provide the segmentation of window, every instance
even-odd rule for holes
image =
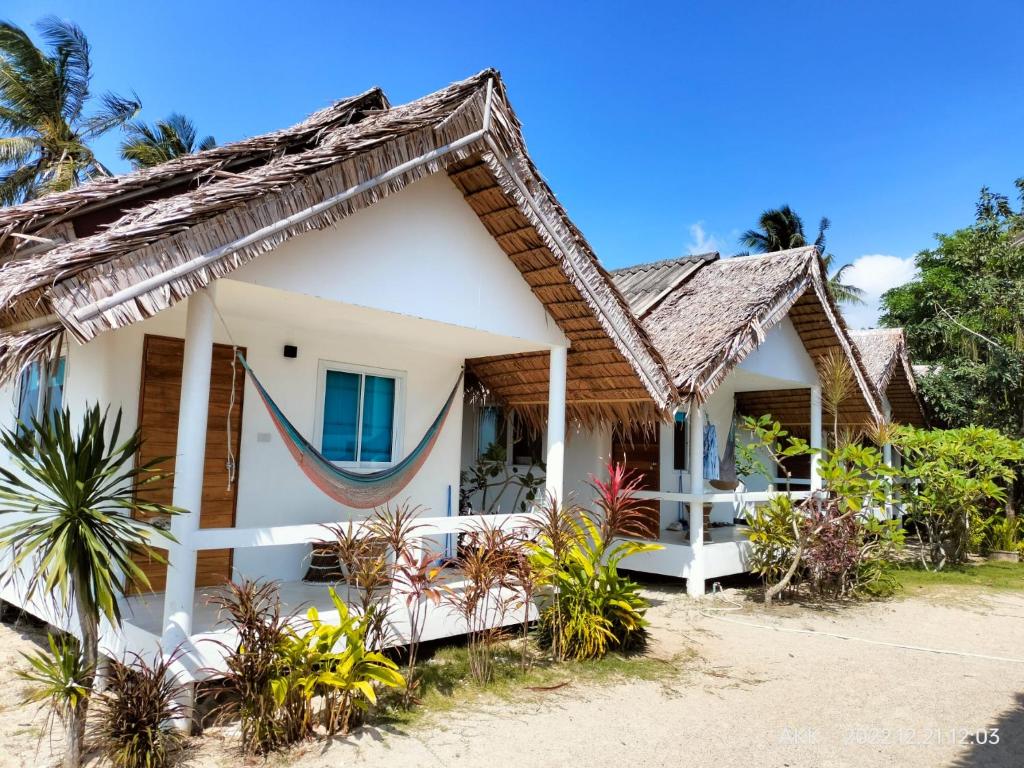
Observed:
[[[478,456],[483,457],[489,453],[493,459],[495,447],[502,453],[507,465],[526,466],[543,464],[545,458],[543,433],[531,431],[521,419],[499,407],[485,406],[479,410],[478,429]]]
[[[687,444],[687,437],[688,429],[685,413],[680,412],[675,414],[673,425],[673,469],[679,471],[684,471],[688,469]]]
[[[400,451],[398,422],[403,379],[401,373],[371,369],[364,369],[321,362],[320,390],[321,402],[319,431],[320,449],[324,456],[332,461],[360,466],[386,465],[392,463]]]
[[[33,362],[24,369],[19,377],[17,417],[20,423],[19,432],[25,434],[32,432],[32,420],[40,420],[45,416],[54,414],[62,409],[65,371],[65,358],[61,357],[55,362]]]

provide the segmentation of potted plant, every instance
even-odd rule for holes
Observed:
[[[1009,518],[996,516],[989,519],[988,524],[988,542],[990,550],[987,559],[997,561],[1020,562],[1020,534],[1021,526],[1020,519],[1015,517]]]

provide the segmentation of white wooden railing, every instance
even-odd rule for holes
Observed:
[[[200,529],[192,533],[188,544],[195,550],[229,549],[317,543],[333,537],[327,527],[348,526],[350,521],[332,521],[328,522],[254,528],[220,528]],[[481,520],[505,530],[536,527],[535,517],[526,513],[417,518],[414,523],[417,527],[413,536],[418,539],[439,535],[454,534],[480,529]],[[359,533],[369,533],[366,529],[369,519],[351,520],[352,527]]]
[[[806,499],[811,495],[811,491],[794,491],[788,493],[784,491],[740,491],[696,494],[683,492],[647,491],[636,492],[638,498],[657,501],[678,502],[689,504],[730,503],[737,505],[745,505],[749,503],[765,503],[776,497],[789,495],[794,500]]]

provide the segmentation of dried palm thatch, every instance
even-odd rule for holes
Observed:
[[[849,360],[857,382],[856,395],[844,403],[842,421],[852,423],[874,422],[881,418],[880,400],[851,341],[845,323],[827,289],[818,251],[812,246],[762,255],[722,259],[698,258],[697,269],[689,269],[675,282],[670,262],[634,266],[612,273],[617,286],[633,299],[632,304],[642,310],[641,322],[668,363],[674,383],[683,395],[703,403],[737,365],[762,343],[768,331],[788,315],[818,369],[830,352],[839,352]],[[738,394],[741,411],[758,415],[769,412],[793,424],[805,423],[809,417],[809,390]],[[671,283],[668,290],[657,290],[666,282]]]
[[[371,91],[322,111],[293,129],[204,152],[115,180],[103,180],[0,213],[1,235],[20,242],[39,233],[71,222],[79,238],[24,259],[16,253],[0,268],[0,325],[9,335],[27,327],[68,330],[79,342],[150,317],[298,234],[327,227],[428,175],[445,171],[517,267],[571,342],[568,411],[579,422],[655,420],[679,400],[663,361],[610,282],[592,251],[533,165],[498,73],[488,70],[403,106],[390,107],[380,91]],[[468,361],[477,378],[497,397],[537,421],[547,400],[547,354],[530,354]],[[15,354],[2,354],[15,345],[0,346],[0,376],[8,376],[42,347],[24,340]],[[112,210],[114,218],[104,228],[86,232]]]
[[[901,327],[852,331],[850,335],[863,360],[868,375],[878,391],[884,394],[889,402],[892,421],[918,426],[927,426],[927,416],[918,392],[904,331]]]

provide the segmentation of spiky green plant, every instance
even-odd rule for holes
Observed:
[[[74,429],[69,409],[45,415],[41,420],[0,433],[0,445],[8,454],[15,470],[0,467],[0,515],[17,515],[17,519],[0,530],[0,545],[9,552],[6,580],[19,588],[26,602],[36,599],[52,600],[58,612],[70,616],[72,605],[78,618],[85,674],[82,682],[86,690],[91,690],[98,654],[100,618],[120,627],[121,617],[119,601],[133,583],[148,588],[148,579],[133,557],[141,553],[163,563],[163,556],[152,544],[157,537],[172,540],[171,534],[142,519],[134,519],[133,512],[149,518],[179,513],[175,507],[143,501],[144,492],[168,478],[156,468],[162,459],[133,467],[141,443],[138,430],[121,442],[121,410],[109,426],[106,413],[97,405],[86,408],[79,431]],[[80,763],[87,700],[71,716],[66,764],[73,767]]]
[[[92,670],[87,668],[78,642],[73,636],[48,634],[49,652],[42,650],[22,655],[30,667],[16,672],[17,676],[29,683],[26,698],[27,702],[39,703],[47,708],[46,730],[50,729],[53,719],[60,721],[66,729],[71,728],[79,718],[84,718],[84,710],[90,691],[86,682],[92,675]]]

